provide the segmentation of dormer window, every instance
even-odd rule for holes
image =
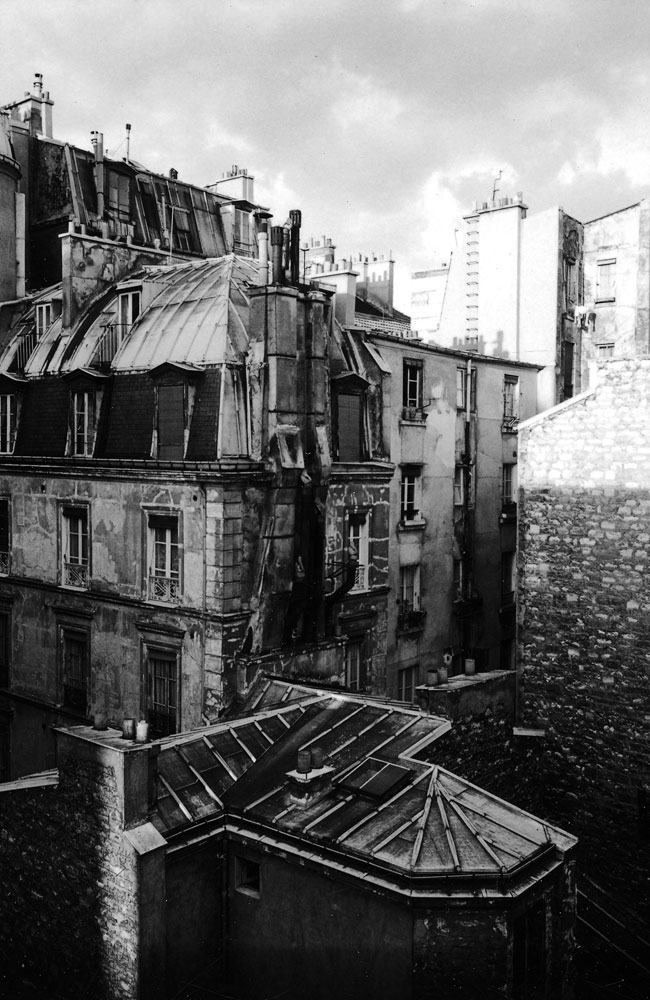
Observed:
[[[49,303],[41,303],[36,306],[36,334],[37,340],[40,340],[51,324],[52,322],[52,305]]]
[[[95,436],[96,416],[96,405],[95,392],[79,390],[72,393],[73,426],[72,431],[72,455],[87,457],[92,456]]]
[[[17,404],[16,395],[12,393],[0,394],[0,454],[9,454],[13,453],[15,441],[17,418]]]
[[[140,313],[141,309],[141,289],[133,289],[120,292],[118,296],[118,318],[117,320],[121,335],[120,340],[128,332]]]
[[[189,431],[196,393],[195,382],[201,371],[193,366],[169,363],[161,365],[149,374],[157,382],[155,390],[155,418],[152,457],[170,461],[182,461],[185,457],[189,436]]]

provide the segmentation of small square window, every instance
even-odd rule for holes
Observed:
[[[235,890],[254,897],[259,898],[261,894],[261,867],[259,863],[240,856],[235,856]]]
[[[601,360],[613,357],[614,355],[614,343],[603,343],[597,345],[598,360]]]

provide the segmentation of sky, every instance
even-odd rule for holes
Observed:
[[[165,173],[175,166],[181,178],[202,185],[216,181],[235,163],[255,176],[255,199],[269,207],[280,225],[293,207],[303,210],[303,237],[331,237],[340,256],[391,252],[396,262],[396,306],[409,312],[408,274],[449,259],[459,218],[477,201],[490,200],[497,180],[498,198],[522,191],[530,213],[558,205],[583,222],[646,198],[650,190],[650,5],[644,0],[306,0],[52,0],[33,8],[19,0],[0,0],[0,105],[22,97],[39,71],[54,103],[54,136],[88,149],[93,128],[103,132],[108,156],[125,156],[125,123],[132,124],[130,156],[148,168]]]

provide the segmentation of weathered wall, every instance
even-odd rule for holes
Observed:
[[[411,917],[408,910],[370,893],[361,892],[337,879],[332,879],[248,847],[229,844],[228,936],[230,944],[230,964],[241,998],[256,1000],[262,996],[309,996],[317,1000],[327,1000],[334,996],[351,1000],[372,996],[382,1000],[410,996],[411,968]],[[235,855],[240,855],[260,863],[261,890],[259,899],[235,889]]]
[[[0,807],[0,939],[3,955],[2,972],[7,986],[15,986],[25,977],[51,993],[79,999],[91,993],[98,998],[134,998],[136,991],[137,945],[136,860],[116,830],[121,818],[115,770],[107,763],[79,760],[70,763],[58,787],[2,793]]]
[[[650,361],[645,359],[601,365],[600,384],[594,392],[533,421],[520,432],[520,687],[522,723],[545,728],[545,775],[547,814],[580,837],[583,864],[599,883],[607,882],[626,898],[646,907],[650,894],[650,872],[639,796],[650,786],[650,699],[648,687],[650,653],[648,559],[650,531]]]

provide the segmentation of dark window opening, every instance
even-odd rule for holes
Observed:
[[[239,891],[255,897],[260,897],[261,891],[260,864],[256,862],[240,856],[235,856],[235,888]]]
[[[158,455],[159,459],[176,460],[182,460],[184,456],[185,420],[185,387],[181,385],[171,385],[167,386],[159,386],[157,391],[158,411]]]
[[[63,706],[86,716],[88,709],[88,641],[87,634],[79,631],[63,628],[61,632],[62,654],[63,690]]]
[[[403,369],[403,407],[408,410],[418,409],[422,409],[423,403],[423,366],[422,362],[413,360],[404,360]]]
[[[343,394],[338,394],[337,400],[338,404],[338,414],[339,462],[363,462],[362,404],[362,399],[361,395]]]
[[[10,617],[8,612],[0,612],[0,688],[9,688],[10,684]]]
[[[148,717],[152,738],[160,738],[178,732],[178,667],[176,654],[172,652],[153,650],[148,653]]]

